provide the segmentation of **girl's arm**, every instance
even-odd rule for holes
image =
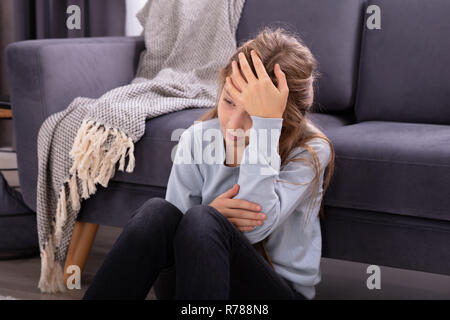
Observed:
[[[198,165],[194,163],[191,146],[193,142],[193,136],[189,130],[185,130],[181,136],[177,147],[173,162],[173,164],[169,178],[165,199],[173,204],[185,214],[187,210],[196,205],[200,205],[202,201],[201,193],[203,184],[203,177],[199,169]]]
[[[278,151],[279,138],[281,131],[283,118],[266,118],[255,116],[251,116],[254,125],[250,131],[250,140],[244,152],[240,167],[238,182],[240,189],[234,199],[243,199],[260,204],[263,212],[267,217],[261,226],[257,226],[254,230],[243,233],[249,240],[253,244],[263,240],[273,232],[279,225],[283,223],[298,206],[305,201],[309,202],[311,196],[318,196],[313,194],[315,187],[313,179],[315,175],[313,166],[307,162],[288,162],[280,173],[280,165],[281,161]],[[312,139],[308,143],[316,151],[319,158],[321,168],[320,172],[321,176],[330,160],[331,152],[328,143],[320,139]],[[312,161],[312,157],[306,149],[301,149],[293,158],[306,158]],[[249,162],[250,158],[255,156],[255,151],[258,156],[257,163]],[[304,183],[301,185],[295,185],[287,182]],[[275,133],[271,142],[271,131]],[[267,151],[262,148],[268,144]],[[260,139],[266,139],[267,143]],[[284,180],[289,182],[278,181]]]

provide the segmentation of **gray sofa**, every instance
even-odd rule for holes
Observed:
[[[311,117],[333,142],[336,153],[336,166],[334,175],[324,200],[326,218],[322,221],[323,257],[347,260],[450,275],[450,89],[450,22],[448,15],[450,4],[449,0],[378,0],[374,1],[352,0],[300,0],[294,1],[246,0],[236,36],[238,43],[253,36],[264,25],[277,25],[299,32],[320,63],[321,77],[316,91],[314,112]],[[145,46],[141,37],[110,37],[106,38],[60,39],[17,42],[7,47],[7,57],[17,148],[19,175],[25,202],[35,210],[37,171],[36,138],[40,125],[50,114],[63,110],[75,97],[82,96],[96,98],[111,89],[129,83],[134,76],[140,52]],[[169,139],[173,129],[189,127],[206,109],[195,108],[163,115],[147,121],[146,133],[136,145],[136,167],[133,173],[117,172],[107,189],[100,186],[96,194],[83,203],[78,220],[103,225],[123,226],[134,210],[151,197],[164,197],[171,166],[170,152],[176,142]],[[162,299],[173,297],[174,271],[169,269],[161,273],[155,286],[157,296]],[[381,30],[366,29],[366,7],[376,3],[381,9]]]

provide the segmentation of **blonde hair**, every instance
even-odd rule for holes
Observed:
[[[320,162],[315,151],[307,142],[314,138],[321,138],[329,143],[331,150],[331,160],[325,169],[326,175],[322,196],[319,202],[321,206],[319,214],[324,219],[323,197],[329,185],[334,169],[335,152],[331,142],[322,131],[316,127],[308,117],[312,107],[313,85],[320,74],[317,70],[318,63],[310,51],[304,44],[299,36],[280,27],[275,28],[269,27],[264,27],[255,38],[244,42],[231,57],[227,65],[220,70],[218,78],[218,92],[215,106],[200,117],[197,121],[204,121],[218,117],[218,107],[222,90],[225,84],[225,80],[232,72],[231,62],[234,60],[239,63],[238,53],[243,52],[255,75],[256,71],[252,63],[251,50],[255,50],[262,61],[268,74],[276,87],[278,82],[274,72],[274,67],[277,62],[285,74],[289,89],[289,94],[285,111],[283,115],[283,123],[280,137],[279,150],[282,165],[292,161],[306,161],[313,165],[316,176],[308,183],[315,182],[315,193],[310,196],[312,201],[319,190]],[[303,158],[288,159],[288,156],[295,147],[303,147],[311,154],[313,161]],[[284,181],[286,182],[298,185],[298,183]],[[310,209],[315,209],[316,205]]]

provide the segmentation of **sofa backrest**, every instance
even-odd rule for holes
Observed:
[[[266,25],[283,27],[300,35],[319,63],[319,70],[321,74],[316,86],[314,106],[314,110],[318,112],[351,111],[354,105],[362,28],[364,11],[364,0],[257,0],[246,0],[237,30],[236,37],[238,47],[245,41],[255,37],[260,30]]]
[[[367,5],[376,4],[381,10],[381,30],[364,28],[362,43],[361,59],[357,98],[355,109],[356,121],[378,120],[404,122],[450,124],[450,0],[370,0]]]

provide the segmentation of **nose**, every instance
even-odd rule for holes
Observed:
[[[245,114],[240,112],[235,112],[229,119],[227,128],[230,130],[230,133],[237,134],[239,133],[239,130],[242,130],[244,134],[245,132],[244,126],[245,122]]]

